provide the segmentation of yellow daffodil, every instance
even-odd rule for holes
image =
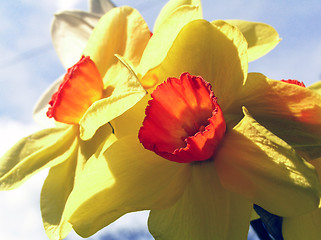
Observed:
[[[146,93],[133,73],[129,73],[127,68],[118,61],[114,54],[120,54],[134,62],[139,60],[146,45],[150,38],[150,31],[137,11],[129,7],[113,8],[101,19],[109,31],[105,36],[104,46],[110,50],[102,54],[108,63],[101,69],[95,55],[89,57],[85,50],[84,55],[79,62],[69,69],[57,91],[52,97],[47,110],[47,116],[53,118],[57,121],[57,127],[46,129],[31,135],[21,140],[1,158],[0,167],[0,186],[2,190],[8,190],[17,187],[35,173],[47,167],[51,167],[41,193],[41,208],[44,225],[46,232],[50,239],[60,239],[65,237],[71,229],[71,225],[67,221],[68,210],[65,206],[73,190],[73,186],[77,178],[81,177],[83,165],[90,159],[98,157],[116,138],[112,133],[113,129],[108,122],[136,104]]]
[[[316,142],[311,140],[320,136],[312,131],[321,105],[320,97],[312,91],[299,86],[269,79],[258,73],[247,73],[247,42],[242,33],[235,27],[223,21],[208,22],[204,20],[195,20],[184,26],[174,39],[161,35],[161,25],[148,43],[139,65],[135,70],[143,86],[151,92],[152,99],[148,96],[122,115],[111,121],[118,139],[99,158],[87,162],[83,170],[86,174],[78,178],[67,204],[72,213],[69,220],[76,232],[85,238],[129,212],[150,209],[149,228],[156,239],[246,239],[253,202],[275,214],[282,216],[292,216],[301,214],[317,209],[319,202],[319,181],[314,167],[302,159],[295,149],[305,154]],[[299,125],[298,134],[299,138],[294,138],[294,133],[285,134],[280,122],[294,128]],[[301,138],[306,132],[307,127],[311,142]],[[316,147],[315,156],[321,156]]]
[[[52,25],[51,32],[54,46],[62,63],[66,69],[74,64],[80,57],[82,53],[82,49],[85,45],[93,28],[97,23],[102,14],[110,10],[114,5],[107,0],[90,0],[90,12],[76,11],[65,11],[56,13]],[[162,35],[166,38],[166,42],[170,42],[175,39],[176,35],[185,24],[196,19],[202,19],[202,9],[200,0],[171,0],[164,6],[156,20],[154,25],[153,32]],[[248,60],[252,61],[264,55],[273,49],[277,45],[280,40],[279,36],[275,29],[267,24],[240,20],[229,20],[227,21],[239,28],[247,40],[248,44]],[[62,81],[63,76],[54,83],[49,88],[41,97],[34,109],[34,118],[38,123],[47,126],[53,123],[44,117],[47,109],[47,104],[52,94],[55,92]],[[154,42],[160,47],[160,51],[165,55],[169,45],[165,45]],[[95,42],[103,41],[103,39],[96,39]]]
[[[146,23],[136,10],[129,7],[114,8],[101,18],[90,38],[80,61],[70,68],[65,76],[50,87],[41,99],[35,110],[36,115],[46,113],[48,117],[55,119],[55,127],[37,132],[21,140],[0,159],[0,187],[3,191],[17,187],[34,174],[45,168],[50,167],[49,174],[44,184],[41,195],[41,209],[45,230],[50,239],[62,239],[68,234],[72,227],[69,221],[71,216],[77,216],[79,206],[85,206],[90,199],[100,190],[104,191],[109,185],[113,188],[119,184],[119,179],[115,171],[107,169],[104,152],[116,141],[116,136],[121,137],[130,134],[132,129],[136,129],[138,119],[142,118],[143,114],[135,109],[129,111],[123,118],[118,117],[136,104],[147,93],[140,84],[133,70],[141,77],[141,81],[147,89],[145,72],[138,70],[143,66],[142,70],[155,67],[163,61],[180,31],[186,24],[196,19],[202,18],[200,1],[170,1],[162,11],[153,31],[156,40],[152,41],[142,63],[142,55],[150,39],[151,35]],[[274,47],[279,40],[277,33],[268,25],[240,21],[236,21],[232,23],[237,26],[247,25],[252,30],[256,31],[258,25],[273,32],[273,39],[267,37],[264,31],[258,31],[256,35],[246,34],[249,28],[244,28],[244,36],[248,38],[248,42],[256,42],[251,46],[256,47],[252,60],[263,55]],[[187,173],[166,163],[166,169],[179,179],[171,185],[168,190],[181,189],[175,194],[166,196],[160,193],[164,201],[159,207],[172,205],[174,198],[180,197],[187,181],[181,182],[180,178],[188,180],[191,170]],[[100,15],[92,16],[81,13],[77,14],[56,15],[65,18],[71,17],[71,23],[77,17],[85,18],[90,31]],[[103,216],[95,225],[96,226],[81,235],[88,235],[107,224]],[[119,208],[110,217],[114,220],[126,212],[136,210],[131,208]],[[129,184],[120,184],[121,192],[127,190],[144,179],[138,179],[132,178],[133,182]],[[150,64],[146,65],[147,54],[157,45],[159,49],[155,51],[157,59],[149,58]],[[153,176],[155,165],[143,164],[142,168],[147,168]],[[160,179],[159,184],[165,188],[168,183],[166,179]],[[137,108],[145,107],[146,98],[138,104]],[[102,168],[100,172],[92,171],[91,167]],[[159,171],[163,172],[163,159],[161,159]],[[72,63],[67,59],[63,64],[69,67]],[[78,190],[84,186],[87,190],[81,194]],[[138,209],[153,208],[143,204]],[[159,193],[153,201],[152,205],[157,204]],[[266,38],[267,41],[255,41],[256,38]],[[309,179],[311,170],[308,166],[306,170]],[[144,195],[150,188],[142,189],[144,197],[149,195]],[[153,81],[153,87],[161,76],[156,74],[157,81]],[[133,124],[128,126],[130,118],[134,119]],[[122,175],[122,169],[117,166],[118,173]],[[234,193],[223,193],[229,198]],[[249,206],[248,202],[242,199],[245,204],[247,210]],[[64,55],[65,51],[60,49],[56,51]],[[114,55],[119,54],[122,64]],[[55,36],[60,36],[62,32],[57,31]],[[92,215],[100,214],[93,209]],[[112,125],[107,123],[117,118]],[[138,169],[135,162],[132,170]],[[127,204],[124,197],[121,204]],[[313,185],[307,187],[309,193]],[[114,196],[105,202],[114,200]],[[215,181],[219,189],[222,187]],[[138,155],[146,153],[139,151]],[[80,228],[75,223],[75,229]],[[75,44],[77,52],[79,47]],[[81,45],[87,39],[81,41]],[[128,180],[126,175],[124,182]],[[154,192],[159,190],[155,187]],[[242,226],[249,224],[245,222]],[[124,159],[120,159],[121,164]],[[136,199],[132,199],[139,204]]]
[[[89,0],[89,11],[73,10],[68,10],[56,12],[54,15],[51,26],[51,37],[54,48],[63,66],[66,70],[75,64],[79,60],[83,53],[83,51],[92,32],[94,27],[102,16],[111,9],[116,6],[108,0]],[[62,75],[53,83],[51,85],[39,99],[34,109],[33,117],[36,122],[41,125],[47,127],[56,125],[55,123],[45,116],[48,107],[48,103],[53,93],[56,92],[64,77],[64,75]]]

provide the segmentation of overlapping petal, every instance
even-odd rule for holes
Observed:
[[[170,18],[176,17],[178,21],[182,21],[180,22],[187,21],[183,18],[188,18],[188,15],[182,14],[183,12],[180,11],[182,11],[182,7],[187,6],[193,6],[197,7],[198,14],[200,19],[202,18],[202,14],[201,1],[199,0],[179,0],[173,1],[174,0],[167,2],[167,3],[162,9],[158,15],[158,16],[155,22],[153,30],[155,32],[157,32],[161,25],[165,23]],[[176,11],[181,12],[181,17],[179,19],[176,15],[178,14],[176,13],[173,14],[173,12],[176,12]],[[190,21],[192,20],[194,19],[190,19]]]
[[[218,102],[223,109],[233,102],[235,96],[242,86],[247,76],[247,61],[246,48],[247,44],[242,34],[237,28],[222,21],[217,21],[214,25],[204,20],[195,20],[187,25],[182,29],[173,43],[164,60],[157,68],[152,70],[143,77],[141,81],[143,86],[148,86],[151,82],[149,76],[155,75],[159,82],[164,81],[169,76],[178,76],[183,72],[188,72],[193,75],[199,75],[212,84],[214,93],[218,97]],[[150,58],[154,57],[151,53]]]
[[[253,61],[263,56],[273,49],[281,40],[276,30],[271,26],[267,24],[263,23],[246,21],[242,20],[225,20],[229,23],[237,27],[243,34],[247,41],[248,45],[248,62]]]
[[[150,32],[146,23],[138,11],[132,8],[126,6],[124,7],[115,8],[111,10],[100,19],[89,39],[83,54],[91,57],[97,66],[101,75],[104,76],[105,85],[108,85],[105,80],[110,78],[107,72],[112,66],[118,62],[118,59],[113,55],[118,54],[127,58],[136,66],[139,62],[142,54],[150,38]]]
[[[304,240],[306,239],[317,240],[320,238],[321,234],[320,221],[321,223],[321,205],[319,205],[319,208],[306,214],[300,215],[301,216],[289,217],[283,218],[282,229],[283,235],[285,239],[289,239]],[[321,158],[320,158],[309,161],[315,168],[317,170],[320,181],[321,179]]]
[[[76,169],[78,149],[64,162],[56,166],[51,168],[42,188],[40,204],[43,222],[46,233],[50,239],[62,239],[66,237],[72,228],[71,224],[64,217],[65,204],[72,190],[75,176],[75,171]]]
[[[83,140],[87,140],[91,138],[95,132],[99,127],[116,118],[125,112],[132,107],[138,102],[146,95],[146,91],[144,89],[141,85],[136,75],[129,66],[126,67],[122,64],[126,64],[124,63],[118,62],[114,67],[115,70],[117,67],[117,72],[112,79],[108,81],[109,85],[104,92],[106,97],[95,102],[89,107],[79,123],[80,129],[80,136]]]
[[[310,89],[320,94],[321,94],[321,81],[320,81],[318,82],[317,82],[308,87]]]
[[[230,190],[235,191],[247,197],[248,199],[272,213],[281,216],[289,216],[298,215],[315,209],[319,203],[319,197],[318,193],[320,187],[316,172],[312,165],[303,160],[289,145],[259,124],[245,111],[245,115],[238,125],[229,131],[226,135],[219,152],[215,157],[215,162],[219,176],[223,186]]]
[[[116,140],[115,136],[112,134],[110,126],[107,124],[98,130],[93,138],[88,141],[83,141],[78,138],[77,141],[77,146],[67,160],[52,168],[51,168],[43,186],[41,194],[41,211],[45,229],[47,234],[50,239],[64,239],[71,230],[71,225],[68,221],[71,212],[74,208],[67,204],[68,201],[73,192],[74,187],[78,178],[82,178],[85,172],[83,170],[88,162],[91,162],[103,154],[106,149]]]
[[[192,173],[191,179],[187,184],[186,189],[181,197],[174,205],[169,208],[151,211],[149,219],[149,230],[156,239],[169,239],[173,240],[188,239],[194,240],[199,239],[220,239],[224,240],[241,239],[246,239],[249,227],[249,221],[251,214],[252,204],[247,200],[238,194],[232,193],[225,189],[220,183],[215,169],[214,162],[208,162],[204,163],[191,165]]]
[[[78,178],[74,191],[69,200],[70,208],[74,209],[73,213],[70,220],[76,232],[82,236],[86,237],[91,235],[103,227],[109,224],[127,212],[149,209],[156,209],[165,207],[170,205],[176,201],[182,193],[190,177],[190,170],[188,166],[166,161],[150,152],[143,149],[135,135],[122,138],[116,142],[105,152],[104,157],[89,160],[86,164],[82,176]]]
[[[75,140],[75,135],[77,131],[72,125],[59,128],[53,128],[42,130],[22,139],[11,148],[5,155],[1,157],[0,174],[0,184],[1,190],[8,190],[17,187],[34,174],[45,168],[54,166],[68,159],[72,153],[76,145]]]
[[[154,74],[149,73],[146,78],[145,74],[151,69],[156,67],[163,61],[177,36],[183,27],[188,23],[194,20],[203,18],[200,10],[200,6],[190,5],[183,5],[171,11],[171,12],[158,28],[155,31],[153,36],[150,40],[143,54],[139,65],[137,70],[141,76],[145,76],[143,81],[141,81],[145,88],[149,88],[154,86],[157,82],[163,80],[156,78],[152,79]]]
[[[237,98],[249,111],[257,121],[279,137],[288,143],[306,159],[310,160],[321,157],[321,95],[314,91],[303,87],[278,81],[267,79],[264,75],[256,73],[251,73],[248,78],[245,86]],[[237,112],[239,107],[236,103],[236,108],[230,111]]]
[[[180,164],[167,161],[144,149],[139,143],[136,134],[124,137],[128,132],[135,133],[143,114],[142,110],[148,96],[131,110],[120,116],[143,98],[146,92],[138,81],[137,73],[144,87],[150,89],[170,76],[177,77],[183,72],[199,75],[211,83],[224,113],[236,120],[242,116],[241,107],[243,102],[267,128],[288,142],[296,149],[310,157],[320,157],[320,138],[313,131],[319,128],[319,106],[310,90],[296,92],[297,87],[288,87],[270,80],[253,83],[257,76],[252,75],[247,80],[247,47],[249,43],[250,59],[256,59],[272,49],[279,40],[277,34],[268,26],[241,21],[234,22],[242,31],[224,21],[208,22],[204,20],[194,20],[202,18],[199,0],[170,1],[163,10],[155,26],[155,32],[150,41],[150,32],[144,20],[137,11],[129,7],[114,8],[103,17],[96,26],[83,53],[94,60],[103,79],[105,88],[102,99],[94,102],[82,116],[77,127],[48,130],[31,135],[31,139],[24,139],[5,155],[4,167],[0,169],[0,186],[6,189],[14,187],[39,169],[53,165],[43,187],[41,199],[42,213],[47,234],[52,239],[64,238],[72,228],[86,238],[128,212],[152,208],[150,228],[155,237],[174,239],[200,239],[214,238],[223,239],[246,238],[251,211],[251,201],[256,203],[274,213],[286,216],[303,213],[316,208],[319,202],[319,184],[313,167],[301,159],[291,147],[260,125],[248,113],[236,127],[229,121],[228,132],[220,149],[214,160],[199,164]],[[83,17],[85,22],[73,35],[83,34],[70,53],[77,55],[77,49],[88,38],[88,34],[96,23],[96,17],[79,12],[64,12],[56,23],[60,30],[53,31],[60,36],[71,26],[79,24]],[[285,115],[273,108],[277,100],[260,99],[260,94],[275,96],[273,92],[289,90],[286,96]],[[302,145],[302,141],[279,130],[279,126],[287,122],[288,118],[297,125],[296,131],[308,140],[308,146]],[[100,14],[111,7],[111,2],[91,1],[91,10]],[[128,116],[135,121],[129,128],[121,129]],[[41,100],[36,112],[40,113],[45,103]],[[303,128],[309,126],[309,131],[304,135]],[[273,122],[266,116],[278,118]],[[267,108],[262,103],[272,103]],[[39,143],[34,143],[34,138],[39,139]],[[71,59],[67,53],[65,59]],[[116,136],[123,137],[116,141]],[[288,195],[294,196],[289,201]],[[260,36],[267,38],[261,41]]]
[[[51,33],[53,45],[58,55],[60,60],[65,68],[66,69],[74,65],[80,58],[92,31],[94,27],[97,23],[100,17],[100,15],[82,11],[74,10],[72,11],[64,11],[56,13],[53,20],[51,29]]]

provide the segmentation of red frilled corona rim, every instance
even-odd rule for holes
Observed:
[[[220,107],[209,83],[199,76],[193,76],[188,73],[184,73],[178,78],[169,78],[163,83],[158,86],[154,91],[145,112],[146,116],[140,129],[138,137],[140,141],[146,149],[153,151],[157,154],[169,160],[182,163],[188,163],[196,161],[202,161],[210,159],[214,154],[224,136],[226,129],[226,124]]]
[[[297,85],[302,87],[306,87],[304,83],[301,81],[301,82],[297,80],[289,79],[287,80],[282,80],[280,81],[285,82],[291,84]]]
[[[70,124],[78,124],[80,120],[92,103],[100,99],[103,93],[103,83],[102,78],[94,62],[88,57],[82,57],[73,67],[69,68],[63,80],[56,93],[54,93],[49,104],[50,106],[47,112],[47,116],[54,119],[59,122]]]

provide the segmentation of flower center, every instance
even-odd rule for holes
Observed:
[[[184,163],[207,160],[213,156],[225,133],[226,126],[223,114],[215,96],[211,89],[211,85],[200,77],[190,75],[189,73],[183,73],[179,79],[175,78],[169,78],[163,83],[158,86],[151,95],[153,99],[149,101],[149,104],[146,109],[146,116],[138,136],[144,147],[169,160]]]
[[[80,120],[92,103],[102,98],[104,90],[102,78],[94,62],[90,58],[89,56],[85,57],[83,56],[74,66],[68,69],[63,81],[59,87],[57,92],[53,94],[50,103],[49,101],[50,106],[47,112],[47,116],[51,118],[53,117],[56,121],[71,124],[78,124]]]

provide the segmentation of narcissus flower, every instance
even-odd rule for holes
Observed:
[[[80,57],[92,31],[102,14],[110,10],[114,5],[107,0],[90,0],[91,12],[75,11],[65,11],[56,13],[53,22],[51,31],[54,46],[62,63],[66,69],[73,65]],[[157,41],[151,41],[159,48],[158,51],[163,55],[158,59],[151,60],[149,67],[151,68],[165,56],[170,46],[183,26],[189,22],[198,19],[202,19],[202,8],[200,0],[171,0],[164,6],[156,20],[152,32],[158,35]],[[227,21],[239,28],[248,42],[248,60],[252,61],[263,56],[273,49],[278,44],[280,40],[278,33],[274,28],[266,24],[241,20],[229,20]],[[48,108],[47,104],[52,94],[55,92],[62,81],[63,77],[61,77],[42,95],[34,109],[34,118],[37,122],[47,126],[52,123],[43,117]],[[108,25],[100,23],[99,30],[105,34],[98,35],[90,41],[103,42],[108,38],[108,34],[113,34]],[[110,49],[106,49],[103,44],[99,44],[95,49],[96,57],[104,58],[104,55],[99,56],[98,52],[110,51]],[[133,62],[134,66],[141,60],[137,58]],[[145,26],[144,20],[136,23]],[[86,53],[91,56],[91,51],[89,48]],[[137,31],[136,35],[141,35]],[[158,44],[160,40],[163,44]],[[162,35],[163,39],[158,38]]]
[[[89,11],[71,10],[60,11],[54,14],[53,20],[51,26],[51,37],[54,48],[63,66],[66,70],[74,65],[79,60],[83,53],[83,51],[92,32],[94,27],[103,15],[114,7],[114,4],[108,0],[89,0]],[[47,105],[53,93],[56,92],[64,77],[62,74],[39,99],[34,109],[33,117],[36,122],[41,125],[47,127],[55,125],[53,121],[46,117]]]
[[[51,167],[42,189],[41,196],[41,211],[45,229],[49,239],[62,239],[71,231],[71,224],[67,221],[71,211],[66,205],[73,192],[74,185],[83,173],[83,166],[93,159],[101,157],[101,153],[116,139],[112,127],[108,122],[120,115],[138,102],[146,93],[133,72],[128,72],[129,68],[125,67],[113,54],[121,54],[134,63],[139,60],[146,45],[150,38],[150,31],[137,11],[129,7],[113,8],[101,20],[102,24],[108,29],[107,34],[96,29],[90,38],[81,60],[69,69],[57,91],[52,96],[47,108],[47,116],[55,120],[57,127],[42,130],[22,139],[1,158],[0,165],[0,190],[8,190],[17,187],[32,175],[45,168]],[[95,52],[91,38],[109,38],[101,43],[110,50],[102,54]],[[101,63],[96,55],[101,55],[106,62]],[[143,23],[135,25],[139,22]]]
[[[124,176],[122,167],[130,167],[130,161],[123,166],[121,158],[114,168],[109,159],[107,168],[104,152],[116,139],[132,133],[133,128],[138,133],[139,120],[143,118],[143,113],[135,108],[131,109],[146,93],[138,81],[136,74],[140,77],[141,83],[147,88],[155,87],[163,76],[179,76],[166,71],[156,72],[151,75],[145,74],[151,69],[159,70],[168,57],[167,53],[172,51],[172,44],[177,41],[177,37],[183,27],[193,20],[202,18],[200,1],[170,1],[162,11],[155,25],[152,38],[146,23],[137,11],[129,7],[116,8],[111,10],[100,19],[89,39],[85,49],[82,53],[84,57],[69,70],[66,76],[48,89],[39,102],[35,111],[36,115],[47,112],[47,116],[55,119],[55,127],[43,130],[21,140],[0,159],[0,187],[4,190],[15,188],[37,172],[47,167],[51,167],[41,193],[41,207],[44,226],[50,239],[59,239],[65,237],[73,226],[83,235],[88,235],[109,223],[103,215],[94,223],[89,219],[82,224],[93,224],[85,232],[75,219],[82,208],[96,195],[98,203],[104,202],[112,208],[118,193],[107,199],[103,200],[97,192],[105,193],[106,188],[120,187],[121,199],[117,204],[127,206],[126,197],[122,199],[122,194],[130,194],[132,184],[138,183],[144,180],[146,176]],[[153,184],[140,189],[139,199],[133,198],[133,207],[119,207],[109,217],[112,221],[128,211],[159,208],[170,206],[180,197],[191,175],[192,170],[182,170],[180,165],[173,167],[172,163],[163,165],[163,158],[159,158],[160,174],[165,166],[174,175],[167,179],[158,179],[161,189],[167,188],[170,193],[177,189],[177,193],[167,195],[167,191],[158,193],[158,188]],[[268,25],[240,21],[232,23],[237,26],[246,25],[244,35],[248,40],[250,48],[256,47],[254,59],[263,55],[274,47],[279,40],[277,33]],[[71,23],[80,16],[85,18],[85,25],[77,25],[78,30],[85,27],[86,36],[72,46],[82,46],[87,39],[88,34],[101,15],[94,16],[82,13],[62,14],[64,19],[71,17]],[[314,179],[310,175],[311,169],[308,167],[298,188],[312,193]],[[250,29],[256,32],[257,26],[271,30],[273,37],[269,39],[261,30],[253,35],[245,33]],[[153,165],[143,164],[137,173],[144,169],[150,174],[154,174],[155,166],[153,159]],[[70,67],[80,47],[76,47],[76,54],[62,62],[66,67]],[[104,214],[105,208],[100,209],[94,207],[89,209],[93,216]],[[137,104],[137,109],[145,109],[147,98]],[[140,198],[148,196],[151,204],[140,203]],[[172,185],[167,183],[177,176],[177,171],[182,174]],[[146,153],[139,145],[137,156]],[[311,178],[311,184],[306,184],[306,189],[301,185]],[[153,84],[149,85],[148,75],[153,77]],[[124,178],[125,184],[120,184],[119,174]],[[58,52],[63,55],[67,52],[59,48]],[[307,194],[309,199],[305,201],[309,206],[311,195]],[[114,160],[113,151],[107,156]],[[117,150],[117,144],[123,146],[121,141],[114,144]],[[138,170],[134,161],[133,171]],[[149,187],[153,187],[153,191],[147,193]],[[129,108],[127,115],[120,117]],[[158,204],[160,195],[163,203]],[[149,197],[154,190],[155,197]],[[132,180],[130,184],[126,184],[128,179]],[[146,162],[154,158],[147,157]],[[220,190],[220,184],[214,183]],[[59,37],[59,30],[54,35]],[[120,62],[114,55],[119,55]],[[134,121],[129,126],[130,118]],[[72,225],[69,217],[73,216]],[[225,195],[229,198],[230,194]]]
[[[298,135],[308,134],[305,129],[314,128],[312,121],[316,122],[321,106],[320,96],[309,90],[296,85],[268,79],[259,73],[247,73],[247,43],[242,33],[235,27],[223,21],[208,22],[204,20],[195,20],[184,26],[175,39],[169,43],[163,36],[155,33],[146,48],[139,66],[135,70],[141,77],[141,82],[152,94],[152,100],[148,97],[111,122],[119,139],[112,144],[98,161],[86,166],[84,170],[91,175],[84,175],[75,186],[70,201],[74,210],[69,220],[76,232],[85,237],[89,236],[126,213],[150,208],[149,229],[156,239],[246,239],[253,202],[275,214],[282,216],[293,216],[316,209],[319,203],[319,181],[314,167],[303,159],[296,153],[295,148],[303,154],[317,142],[293,137],[293,134],[283,134],[278,122],[288,123],[290,128],[300,127],[297,131]],[[126,136],[121,127],[130,123]],[[308,131],[309,136],[320,138],[313,131]],[[166,56],[158,49],[167,46]],[[158,38],[164,40],[161,46],[155,44]],[[320,156],[320,152],[314,151],[315,156]],[[94,185],[98,180],[104,184]]]

